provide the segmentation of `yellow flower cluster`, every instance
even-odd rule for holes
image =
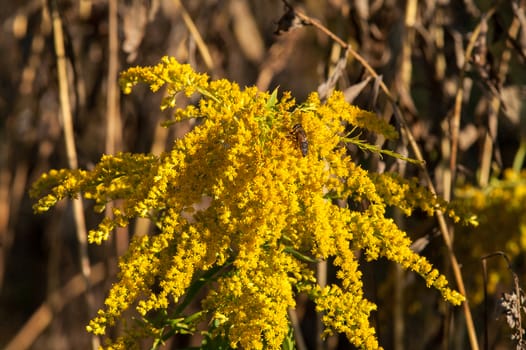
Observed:
[[[157,66],[132,68],[122,74],[120,83],[127,94],[139,82],[148,83],[154,92],[165,84],[168,93],[160,108],[174,108],[177,92],[202,94],[198,105],[174,110],[174,121],[199,117],[201,122],[183,138],[176,141],[171,150],[159,156],[132,154],[105,155],[92,171],[51,171],[34,184],[33,195],[41,197],[35,206],[35,211],[44,211],[61,199],[79,193],[95,201],[97,210],[102,211],[109,201],[121,198],[123,205],[89,234],[89,242],[102,243],[116,226],[124,226],[135,217],[148,217],[155,223],[158,233],[134,239],[120,263],[120,274],[97,317],[90,322],[88,331],[102,335],[121,318],[125,310],[132,308],[146,320],[153,313],[161,311],[184,317],[184,309],[196,288],[207,280],[210,291],[203,301],[204,314],[215,327],[211,335],[228,339],[229,346],[251,349],[279,349],[290,328],[287,310],[295,306],[295,295],[308,292],[322,314],[328,332],[343,332],[354,345],[367,349],[379,349],[374,330],[369,323],[369,314],[377,307],[363,297],[361,274],[354,250],[363,249],[370,260],[384,257],[420,274],[428,285],[437,288],[450,303],[459,304],[464,298],[448,288],[446,280],[424,258],[410,250],[410,239],[385,215],[387,206],[397,206],[409,215],[415,206],[431,213],[443,204],[413,182],[390,175],[374,175],[353,163],[342,144],[347,129],[358,127],[381,133],[388,138],[396,137],[395,130],[373,114],[346,104],[342,93],[334,93],[325,103],[313,92],[305,103],[299,105],[285,92],[282,97],[252,88],[241,89],[235,84],[225,80],[212,81],[172,58],[165,57]],[[318,286],[310,262],[330,258],[337,268],[338,283],[322,287]],[[146,323],[141,333],[131,326],[129,334],[108,344],[108,348],[125,348],[131,338],[143,336],[160,337],[166,323],[155,328],[153,323]],[[333,205],[334,198],[368,202],[367,208],[358,211]],[[308,152],[304,157],[292,129],[300,122],[307,136]],[[200,211],[193,208],[205,198],[210,199],[210,205]]]
[[[510,169],[503,172],[501,179],[494,178],[486,188],[467,186],[456,191],[457,205],[477,215],[479,226],[475,232],[466,227],[457,227],[455,242],[457,252],[478,262],[483,256],[500,251],[504,252],[509,258],[514,266],[522,264],[522,257],[526,251],[526,171],[517,172]],[[499,284],[504,284],[507,289],[513,282],[506,261],[502,259],[493,258],[488,264],[487,292],[491,294],[497,292]],[[464,268],[466,272],[468,289],[474,291],[469,300],[475,305],[483,301],[483,282],[479,264],[466,264]],[[526,276],[523,274],[518,276],[523,281]]]

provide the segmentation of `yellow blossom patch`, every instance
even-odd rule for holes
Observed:
[[[166,57],[156,66],[131,68],[121,74],[121,87],[128,94],[137,83],[147,83],[154,92],[164,86],[167,91],[160,108],[175,108],[173,121],[199,117],[199,124],[160,156],[122,153],[103,157],[92,171],[68,170],[51,171],[35,183],[32,194],[40,198],[34,207],[37,212],[45,211],[62,199],[79,193],[95,202],[96,209],[102,212],[108,202],[119,199],[122,205],[88,234],[90,242],[101,244],[117,226],[125,226],[134,218],[147,217],[155,223],[155,232],[148,236],[134,238],[126,254],[121,258],[119,278],[109,292],[104,307],[89,324],[88,332],[106,335],[127,310],[133,310],[141,322],[124,324],[124,336],[107,340],[107,348],[125,348],[139,339],[150,338],[157,342],[172,334],[196,332],[195,326],[205,318],[210,326],[205,341],[225,341],[225,345],[250,349],[280,349],[291,328],[287,310],[295,307],[295,296],[306,292],[322,314],[327,333],[343,333],[357,348],[378,349],[379,345],[368,318],[376,306],[364,297],[356,250],[364,251],[368,260],[386,258],[420,274],[428,285],[438,289],[447,301],[457,305],[463,300],[462,296],[448,288],[446,279],[423,258],[410,249],[411,240],[386,215],[387,206],[398,207],[409,216],[416,207],[430,213],[447,206],[413,182],[388,174],[373,174],[354,163],[343,145],[349,131],[357,127],[393,138],[397,136],[395,129],[373,114],[346,103],[342,93],[336,92],[325,103],[313,92],[304,104],[296,104],[288,92],[281,97],[249,87],[244,89],[226,80],[212,81],[172,58]],[[330,258],[336,267],[338,282],[322,288],[317,284],[311,262]],[[188,316],[186,306],[206,284],[208,291],[199,314]],[[202,96],[198,104],[181,109],[175,107],[178,92]],[[302,124],[308,144],[308,153],[301,149],[291,130],[297,124]],[[335,199],[369,203],[362,211],[335,205]],[[196,211],[194,205],[205,199],[211,203]]]

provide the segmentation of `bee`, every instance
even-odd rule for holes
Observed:
[[[293,125],[293,127],[291,133],[295,138],[297,144],[300,149],[303,156],[304,158],[307,154],[308,150],[308,143],[307,136],[305,131],[300,123]]]

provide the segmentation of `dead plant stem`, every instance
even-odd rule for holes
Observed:
[[[73,127],[73,120],[71,110],[68,84],[67,65],[65,53],[63,26],[60,16],[56,0],[49,1],[53,30],[54,46],[57,62],[60,107],[68,164],[71,169],[78,169],[77,152],[76,154]],[[87,236],[85,220],[82,200],[78,198],[72,201],[75,225],[79,251],[79,261],[86,288],[85,299],[88,310],[88,315],[91,317],[95,315],[94,300],[91,290],[90,276],[91,272],[90,263],[87,246]],[[92,336],[92,345],[93,349],[97,349],[99,345],[98,337]]]
[[[212,72],[214,71],[214,65],[212,57],[209,51],[207,46],[202,37],[194,22],[190,16],[186,9],[180,0],[175,0],[175,4],[180,8],[181,14],[187,28],[192,36],[196,42],[199,51],[208,70]]]
[[[451,185],[455,182],[456,169],[458,154],[459,136],[462,104],[464,97],[464,83],[466,75],[471,59],[473,51],[482,27],[482,23],[492,16],[496,10],[496,5],[495,5],[484,15],[483,15],[480,21],[471,34],[468,44],[465,51],[463,66],[460,72],[457,93],[455,97],[455,103],[452,116],[450,120],[451,146],[450,168],[451,176]],[[451,197],[451,193],[445,193],[446,200]],[[451,186],[446,187],[447,188],[451,189]]]
[[[489,182],[491,166],[491,162],[494,151],[493,150],[494,141],[496,136],[498,124],[498,114],[501,107],[501,98],[493,93],[490,103],[491,108],[489,112],[487,129],[484,138],[483,153],[481,159],[481,169],[479,177],[479,186],[486,186]],[[509,69],[509,65],[511,57],[511,44],[503,50],[498,68],[497,77],[499,83],[504,81]],[[520,28],[520,20],[515,16],[508,30],[508,36],[511,40],[517,38]]]

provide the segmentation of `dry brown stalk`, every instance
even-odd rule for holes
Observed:
[[[214,71],[214,65],[213,60],[208,48],[203,39],[192,19],[185,8],[180,0],[174,0],[176,4],[179,8],[181,12],[182,17],[186,25],[192,36],[196,42],[199,51],[209,71],[212,72]]]
[[[63,27],[62,21],[59,12],[57,2],[54,0],[50,2],[50,10],[52,22],[55,54],[56,54],[60,105],[68,164],[71,169],[78,169],[78,164],[73,127],[73,120],[71,111],[69,91],[68,86],[67,66],[65,51]],[[82,200],[79,198],[73,200],[73,211],[75,223],[75,228],[79,251],[79,261],[86,288],[85,299],[90,317],[95,315],[95,304],[90,281],[91,269],[87,246],[87,236],[84,212]],[[92,336],[92,345],[93,349],[97,349],[99,345],[98,337]]]
[[[499,95],[494,95],[493,93],[490,103],[491,109],[490,107],[488,118],[488,126],[484,138],[483,153],[481,159],[481,163],[479,179],[479,185],[483,187],[487,185],[489,181],[491,166],[491,162],[493,155],[493,146],[497,131],[498,123],[498,114],[501,107],[501,99]],[[509,64],[511,57],[511,45],[508,45],[502,52],[497,74],[497,82],[503,82],[509,70]],[[520,21],[518,17],[514,17],[508,29],[508,37],[511,39],[516,39],[519,33],[520,26]]]

